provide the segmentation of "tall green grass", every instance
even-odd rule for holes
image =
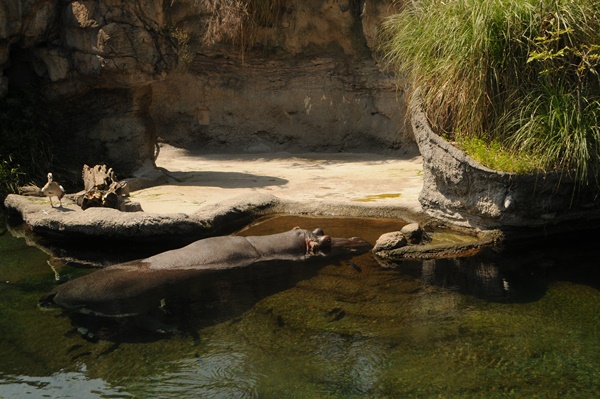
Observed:
[[[538,169],[560,169],[573,174],[583,183],[596,174],[600,160],[600,137],[598,133],[600,110],[600,2],[592,0],[422,0],[408,3],[404,10],[384,21],[379,38],[379,49],[386,64],[415,87],[419,87],[422,103],[433,127],[443,134],[479,138],[501,143],[514,154],[524,153],[536,160]]]
[[[7,194],[16,192],[19,186],[33,181],[46,182],[46,176],[53,164],[53,151],[51,138],[61,127],[61,117],[58,112],[47,106],[36,89],[30,87],[29,89],[17,90],[11,92],[0,100],[0,201],[3,201]]]
[[[22,178],[24,174],[20,169],[19,165],[14,164],[12,157],[8,156],[9,157],[2,157],[0,160],[0,201],[3,201],[8,194],[15,193],[18,191],[18,187],[22,184]]]

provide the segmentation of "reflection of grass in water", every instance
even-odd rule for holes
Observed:
[[[600,377],[597,367],[600,348],[594,329],[598,329],[598,321],[590,330],[580,327],[597,318],[596,314],[600,309],[598,292],[590,288],[561,283],[551,289],[547,296],[535,303],[525,304],[489,304],[481,303],[475,308],[470,309],[457,319],[461,333],[448,342],[434,342],[398,357],[394,356],[386,375],[389,379],[385,391],[398,393],[398,386],[405,388],[403,394],[408,396],[433,395],[440,391],[449,393],[453,397],[536,397],[566,397],[570,394],[580,397],[594,397]],[[581,311],[573,312],[573,298],[588,297]]]
[[[17,345],[11,342],[16,358],[23,358],[23,352],[32,351],[48,371],[76,367],[86,363],[88,378],[100,378],[141,397],[161,391],[159,381],[170,382],[175,391],[194,385],[201,391],[255,392],[262,397],[310,398],[431,397],[485,398],[502,397],[562,397],[572,390],[573,397],[593,397],[600,378],[596,367],[599,354],[597,313],[600,309],[599,293],[590,288],[564,283],[554,286],[541,301],[528,304],[490,304],[437,288],[422,288],[419,280],[396,276],[393,271],[364,270],[360,274],[342,265],[326,267],[317,277],[261,301],[238,320],[229,320],[198,331],[201,341],[198,345],[186,334],[150,343],[120,344],[115,350],[111,342],[87,343],[77,336],[65,335],[68,321],[34,309],[24,314],[35,320],[36,330],[24,331],[25,335],[36,335],[43,339],[25,339]],[[3,319],[13,323],[23,312],[3,312]],[[336,319],[340,312],[332,312],[335,308],[344,310],[343,318]]]
[[[47,263],[47,255],[32,247],[28,247],[23,239],[14,238],[9,234],[5,234],[0,239],[1,278],[0,289],[0,332],[1,336],[0,343],[0,374],[9,373],[27,375],[44,375],[60,368],[68,368],[61,356],[56,354],[65,349],[64,331],[56,327],[65,321],[57,318],[51,312],[42,312],[35,306],[42,293],[52,288],[54,283],[54,275]]]

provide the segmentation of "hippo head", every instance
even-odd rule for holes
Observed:
[[[332,238],[328,235],[325,235],[321,228],[317,228],[310,233],[307,232],[305,237],[306,245],[306,255],[312,255],[327,254],[331,249]]]
[[[330,256],[359,255],[368,252],[373,246],[365,240],[359,237],[341,238],[327,236],[321,228],[316,228],[311,234],[307,234],[306,238],[307,248],[307,255],[321,255]]]

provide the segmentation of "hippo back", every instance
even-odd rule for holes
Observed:
[[[182,248],[165,252],[159,254],[143,260],[142,263],[150,269],[158,270],[159,269],[179,270],[188,269],[224,269],[245,266],[249,265],[257,261],[260,256],[254,247],[246,238],[237,236],[224,236],[222,237],[213,237],[197,241]]]

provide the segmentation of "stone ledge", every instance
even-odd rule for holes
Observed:
[[[23,223],[34,233],[43,238],[59,241],[84,240],[95,239],[146,242],[159,241],[191,241],[209,236],[228,233],[242,227],[263,216],[279,214],[289,214],[321,216],[393,218],[424,223],[431,220],[426,216],[404,207],[366,204],[358,205],[330,202],[293,202],[283,200],[273,195],[261,193],[248,193],[250,194],[224,199],[216,204],[206,205],[193,214],[179,213],[122,212],[108,208],[90,208],[84,211],[72,201],[66,200],[64,208],[50,208],[47,198],[30,197],[13,194],[9,195],[4,202],[10,224],[15,225]]]
[[[184,240],[191,241],[224,231],[240,228],[279,203],[277,197],[261,194],[252,195],[230,199],[214,206],[205,208],[202,212],[190,215],[181,213],[175,214],[156,214],[141,212],[123,212],[108,208],[90,208],[84,211],[71,202],[60,208],[50,208],[45,200],[11,194],[6,199],[4,204],[11,224],[25,223],[31,231],[45,238],[56,240],[82,240],[95,238],[131,241]]]
[[[476,234],[473,241],[467,242],[448,243],[440,244],[406,245],[399,248],[381,250],[374,252],[377,261],[384,267],[397,267],[397,261],[413,259],[411,260],[416,260],[452,258],[457,258],[475,255],[485,248],[492,248],[498,245],[504,240],[504,236],[502,232],[498,230],[486,230]]]

